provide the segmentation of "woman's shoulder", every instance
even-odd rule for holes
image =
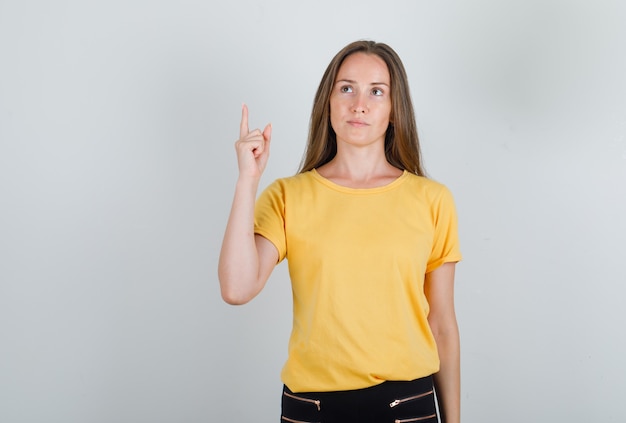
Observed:
[[[433,210],[453,210],[455,202],[451,191],[446,185],[436,180],[431,179],[427,177],[412,174],[407,185],[409,192],[407,194],[413,198],[418,199],[423,204],[425,204]]]

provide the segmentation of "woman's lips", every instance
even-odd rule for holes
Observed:
[[[358,127],[362,127],[367,126],[369,125],[365,122],[360,120],[349,120],[347,123],[352,126]]]

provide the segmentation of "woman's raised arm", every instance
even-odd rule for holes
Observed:
[[[239,138],[235,144],[239,173],[232,206],[225,232],[219,259],[218,270],[222,298],[229,304],[243,304],[249,301],[259,293],[265,284],[278,260],[278,252],[272,243],[263,237],[254,234],[254,209],[259,181],[268,161],[271,136],[271,123],[262,130],[257,129],[250,131],[248,125],[248,107],[243,104]]]

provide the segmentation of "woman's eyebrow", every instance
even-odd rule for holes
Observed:
[[[335,83],[339,83],[342,82],[346,83],[355,84],[358,82],[354,80],[344,79],[340,79],[335,82]],[[373,82],[368,85],[384,85],[389,87],[389,84],[385,82]]]

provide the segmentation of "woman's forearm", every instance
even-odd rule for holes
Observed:
[[[435,334],[440,360],[440,371],[434,375],[435,386],[440,410],[442,423],[460,423],[460,347],[458,326],[455,324],[439,334]]]
[[[225,232],[219,259],[218,272],[222,297],[229,304],[243,304],[253,298],[259,292],[259,259],[254,236],[254,208],[258,186],[258,179],[248,178],[240,178],[237,182],[232,206]]]

